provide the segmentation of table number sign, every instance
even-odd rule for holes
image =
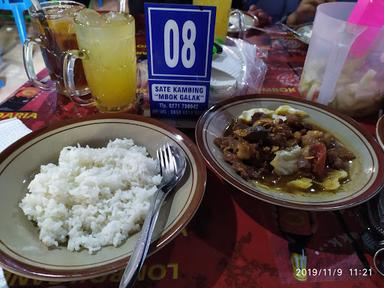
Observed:
[[[148,89],[150,97],[151,116],[163,118],[186,119],[195,118],[207,109],[210,83],[215,19],[216,8],[205,6],[159,4],[145,3],[145,11],[148,59]]]

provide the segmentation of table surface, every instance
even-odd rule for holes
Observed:
[[[233,189],[209,172],[205,195],[200,207],[189,225],[168,245],[147,259],[135,287],[186,287],[190,288],[221,287],[317,287],[384,287],[384,280],[374,270],[372,275],[354,275],[355,269],[362,269],[373,260],[368,253],[363,253],[359,240],[359,235],[364,228],[364,217],[360,215],[361,207],[335,212],[322,212],[317,213],[292,210],[274,206],[260,201]],[[278,37],[252,32],[246,35],[248,41],[263,49],[268,69],[261,93],[299,96],[297,88],[305,57],[307,46],[290,36]],[[80,108],[71,103],[64,97],[52,92],[41,91],[26,82],[11,98],[0,106],[0,119],[18,117],[34,131],[55,122],[96,113],[93,109]],[[4,277],[9,287],[117,287],[121,276],[122,271],[94,279],[65,283],[45,282],[20,277],[4,270]],[[305,247],[307,258],[307,267],[312,275],[302,282],[297,279],[289,256],[297,247]],[[139,30],[138,37],[138,54],[145,54],[145,46]],[[369,119],[360,121],[370,132],[374,133],[373,122]],[[187,129],[183,131],[193,138],[193,130]],[[44,77],[48,73],[44,69],[39,76]]]

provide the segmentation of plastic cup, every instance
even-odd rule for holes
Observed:
[[[371,27],[352,24],[346,22],[355,4],[351,3],[334,2],[322,4],[318,6],[308,51],[298,90],[309,100],[331,106],[351,116],[364,116],[376,112],[382,106],[384,95],[384,36],[384,29],[378,29],[377,38],[367,52],[359,58],[351,52],[351,48],[359,35]]]

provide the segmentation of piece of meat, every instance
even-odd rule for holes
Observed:
[[[325,145],[326,145],[327,149],[334,147],[335,147],[335,144],[334,144],[336,141],[334,137],[330,133],[326,132],[325,132],[323,137]]]
[[[260,161],[264,162],[269,163],[274,159],[276,153],[272,152],[272,148],[268,146],[264,146],[261,151],[259,157],[260,157]]]
[[[335,144],[337,145],[333,148],[327,150],[327,162],[330,168],[333,168],[339,170],[346,170],[348,167],[348,161],[355,159],[355,157],[353,153],[349,151],[343,146],[340,144]]]
[[[342,160],[338,157],[337,152],[335,148],[332,148],[327,150],[327,161],[330,166],[333,167],[333,166],[337,159],[338,159]]]
[[[304,127],[302,119],[296,115],[293,114],[289,114],[285,117],[287,118],[285,122],[293,131],[299,131],[303,129]]]
[[[285,123],[280,124],[282,125],[277,125],[271,128],[271,130],[267,138],[267,143],[272,146],[278,146],[282,148],[288,147],[288,142],[289,140],[294,138],[292,132],[289,128]]]
[[[274,120],[270,118],[261,118],[257,120],[253,123],[252,127],[253,126],[262,126],[267,129],[271,128],[274,124]]]
[[[250,126],[241,121],[232,121],[225,130],[223,136],[226,137],[231,136],[233,132],[233,131],[241,129],[245,129],[249,127]]]
[[[311,171],[311,162],[308,158],[307,160],[303,155],[298,159],[297,165],[299,170],[302,171],[307,171],[307,172]]]
[[[315,144],[320,142],[324,142],[323,136],[324,138],[324,132],[317,130],[309,130],[304,136],[303,135],[301,140],[303,146],[307,146]]]
[[[274,146],[278,146],[284,148],[286,147],[287,139],[284,134],[280,133],[271,133],[268,138],[269,145]]]
[[[297,131],[293,133],[293,137],[298,141],[301,141],[302,135],[303,134],[299,131]]]
[[[224,153],[229,152],[235,154],[241,160],[246,160],[251,158],[256,152],[256,146],[245,141],[241,139],[237,139],[233,137],[229,136],[230,137],[219,137],[215,139],[214,140],[214,144],[220,148],[223,152]]]
[[[244,138],[245,140],[250,142],[253,143],[260,142],[264,141],[267,137],[268,135],[268,131],[262,126],[255,125],[247,129],[247,134]]]
[[[226,162],[230,163],[236,172],[242,177],[246,179],[248,179],[248,173],[246,173],[247,169],[247,166],[240,161],[235,154],[228,152],[226,154],[225,152],[223,157]]]
[[[235,171],[243,178],[247,180],[252,179],[259,179],[261,176],[261,172],[258,171],[260,170],[256,170],[252,167],[250,167],[245,164],[240,160],[239,160],[235,154],[229,152],[224,154],[224,160],[230,163]]]
[[[241,121],[232,121],[225,130],[223,136],[226,137],[232,136],[233,131],[241,129],[245,129],[249,127],[249,126]]]
[[[310,124],[306,122],[303,122],[304,130],[313,130],[313,125]]]
[[[254,123],[258,120],[262,118],[266,118],[267,117],[266,114],[259,112],[254,113],[252,116],[252,120],[251,118],[252,123]]]
[[[255,153],[255,147],[249,143],[245,141],[241,141],[243,142],[238,142],[236,149],[236,156],[241,160],[247,160],[251,158],[252,158]]]
[[[214,139],[214,144],[219,147],[222,151],[230,149],[235,150],[238,141],[233,138],[234,137],[229,136],[227,137],[219,137]]]
[[[335,149],[338,155],[338,157],[344,161],[349,161],[355,159],[355,155],[339,143],[336,145]]]
[[[238,129],[233,131],[233,134],[244,139],[245,140],[251,143],[263,143],[261,142],[267,138],[268,132],[263,126],[254,126],[248,127],[244,129]]]

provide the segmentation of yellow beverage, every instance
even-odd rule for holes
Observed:
[[[124,16],[120,14],[116,20],[107,23],[97,24],[97,18],[95,25],[91,24],[86,25],[76,22],[76,32],[79,48],[84,51],[83,62],[84,69],[89,88],[99,110],[103,112],[109,112],[125,110],[133,106],[136,100],[136,62],[135,23],[134,19],[131,15]]]
[[[216,10],[215,33],[215,40],[216,40],[220,42],[224,42],[227,35],[228,26],[228,22],[232,1],[233,0],[193,0],[193,5],[210,6],[216,6]]]

